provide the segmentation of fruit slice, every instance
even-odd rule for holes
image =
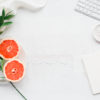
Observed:
[[[14,82],[16,82],[22,79],[24,75],[24,70],[25,72],[23,63],[16,59],[13,60],[9,61],[4,65],[4,70],[3,68],[5,78],[9,81]]]
[[[0,53],[3,57],[4,58],[7,60],[13,58],[17,56],[19,51],[19,47],[15,40],[11,39],[5,39],[1,41],[0,48]]]

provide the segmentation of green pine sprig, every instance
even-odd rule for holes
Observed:
[[[1,56],[0,58],[0,71],[2,71],[3,72],[4,60]]]
[[[0,28],[5,27],[3,26],[7,26],[13,23],[11,22],[13,21],[8,21],[16,15],[12,14],[12,11],[9,11],[7,14],[4,8],[2,11],[2,15],[0,17]],[[4,33],[2,32],[4,31],[0,31],[0,34]]]

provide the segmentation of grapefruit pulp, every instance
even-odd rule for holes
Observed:
[[[19,51],[19,47],[16,41],[12,39],[3,39],[0,44],[0,55],[4,57],[3,58],[7,60],[10,59],[11,59],[17,56]]]
[[[8,81],[15,82],[16,82],[22,79],[24,75],[24,70],[25,72],[23,63],[16,59],[12,60],[7,62],[6,63],[3,68],[5,69],[3,69],[5,77]]]

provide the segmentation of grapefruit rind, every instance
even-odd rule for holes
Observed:
[[[16,43],[18,47],[18,51],[16,55],[15,56],[11,58],[7,58],[2,54],[0,54],[0,56],[6,60],[10,60],[15,58],[19,55],[20,47],[18,43],[15,39],[10,38],[6,38],[4,39],[0,39],[0,44],[4,42],[2,41],[9,40],[14,40]]]
[[[3,68],[3,72],[5,77],[7,81],[14,82],[18,82],[23,79],[23,78],[25,74],[25,66],[20,60],[16,59],[12,59],[12,60],[8,60],[10,61],[6,62]],[[7,65],[7,64],[15,60],[16,61],[17,61],[22,64],[24,69],[22,77],[21,76],[18,80],[14,80],[8,79],[5,73],[5,69]]]

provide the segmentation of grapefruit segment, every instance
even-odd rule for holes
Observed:
[[[24,67],[23,63],[16,59],[14,60],[8,61],[4,66],[4,71],[3,69],[5,77],[8,81],[14,82],[18,81],[22,79],[24,75]]]
[[[15,40],[11,39],[6,39],[2,40],[2,41],[0,45],[0,53],[6,60],[16,57],[19,51],[19,47]]]

